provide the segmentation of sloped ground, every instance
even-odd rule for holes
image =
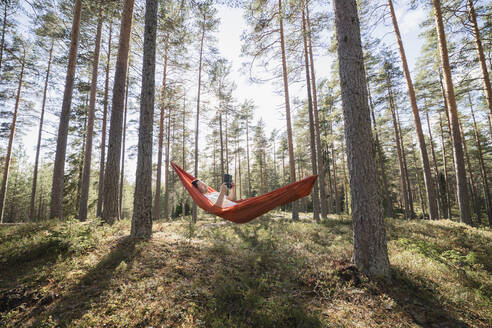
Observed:
[[[478,229],[447,221],[416,221],[388,220],[387,224],[392,277],[392,282],[370,282],[351,265],[351,224],[350,219],[332,216],[321,224],[313,223],[306,214],[299,222],[292,222],[285,213],[275,212],[249,224],[237,225],[205,216],[195,226],[184,220],[154,223],[154,238],[149,241],[135,241],[128,238],[130,223],[124,220],[109,228],[96,221],[81,224],[76,221],[0,226],[0,326],[77,327],[349,327],[492,327],[492,231]]]

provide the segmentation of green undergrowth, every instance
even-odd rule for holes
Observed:
[[[248,224],[238,225],[204,215],[195,226],[188,219],[169,222],[154,222],[153,238],[149,240],[134,240],[129,237],[130,221],[120,221],[110,227],[95,219],[83,223],[72,221],[0,226],[0,326],[11,327],[324,327],[490,327],[492,323],[492,232],[487,229],[479,229],[448,221],[418,221],[386,220],[392,277],[390,282],[370,281],[351,264],[352,250],[352,231],[350,218],[332,216],[318,224],[312,221],[309,214],[303,214],[298,222],[292,222],[286,213],[274,212]]]

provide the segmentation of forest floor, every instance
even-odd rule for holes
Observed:
[[[129,238],[130,220],[119,221],[111,227],[94,220],[84,223],[74,221],[0,226],[0,326],[5,327],[221,327],[492,327],[492,233],[490,229],[479,229],[448,221],[420,221],[386,220],[392,277],[391,282],[369,281],[350,264],[352,253],[351,221],[347,217],[331,216],[320,224],[313,223],[308,214],[301,215],[300,222],[292,222],[286,213],[274,212],[248,224],[238,225],[205,216],[194,226],[187,220],[154,222],[153,239],[146,241],[135,241]]]

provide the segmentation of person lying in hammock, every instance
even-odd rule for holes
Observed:
[[[226,197],[227,192],[229,188],[228,188],[226,183],[221,184],[220,193],[216,191],[212,192],[208,192],[208,186],[204,183],[198,179],[192,181],[192,185],[196,188],[216,206],[224,208],[233,206],[237,204],[237,203],[233,201],[236,201],[235,186],[234,182],[231,182],[231,194]]]

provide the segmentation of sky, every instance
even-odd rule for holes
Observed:
[[[274,129],[285,131],[284,100],[283,95],[276,92],[276,87],[273,82],[254,84],[249,81],[249,77],[242,74],[240,70],[242,64],[247,59],[241,57],[241,43],[240,36],[245,27],[241,9],[229,8],[225,6],[218,6],[218,12],[221,22],[219,29],[216,35],[218,42],[217,46],[221,56],[229,60],[232,65],[231,78],[237,85],[234,96],[240,104],[247,99],[253,99],[257,107],[254,116],[254,123],[261,118],[265,124],[267,135]],[[411,71],[412,72],[423,42],[419,38],[419,25],[425,18],[426,14],[423,9],[408,12],[408,0],[403,0],[395,4],[395,8]],[[331,64],[333,60],[326,52],[321,51],[319,55],[315,57],[315,68],[317,80],[329,77]],[[37,126],[22,137],[29,158],[33,163],[35,150],[37,131]],[[387,27],[379,27],[375,32],[376,36],[383,38],[384,42],[395,48],[395,39],[393,30],[387,21]],[[290,86],[291,101],[297,97],[303,100],[306,96],[303,82],[299,84]],[[132,180],[134,175],[136,159],[131,159],[126,162],[127,177]],[[136,144],[136,140],[130,140],[126,143],[129,147]],[[205,125],[205,129],[200,128],[202,137],[208,132]],[[160,83],[160,77],[156,77],[156,83]],[[93,154],[98,155],[97,151],[93,150]]]

